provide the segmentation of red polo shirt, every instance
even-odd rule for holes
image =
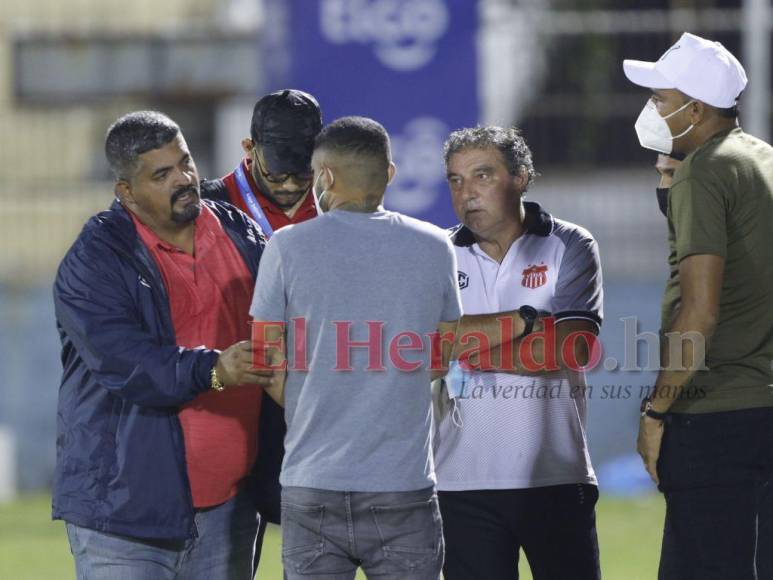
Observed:
[[[236,342],[250,338],[249,311],[254,284],[250,271],[218,219],[205,205],[195,223],[194,257],[162,240],[132,214],[138,234],[154,258],[163,279],[169,298],[172,319],[178,345],[189,348],[202,346],[223,350]],[[235,495],[241,481],[248,475],[257,455],[259,417],[263,390],[257,385],[228,386],[224,392],[209,391],[201,394],[178,411],[185,442],[187,468],[195,508],[201,508],[221,504]]]
[[[312,193],[309,191],[292,217],[288,217],[283,210],[276,206],[264,196],[254,181],[251,171],[251,159],[247,156],[242,162],[242,166],[252,191],[265,214],[268,221],[274,231],[290,224],[299,223],[315,217],[317,212]],[[230,202],[237,207],[252,217],[252,215],[243,199],[234,172],[223,177],[223,181],[228,191]]]

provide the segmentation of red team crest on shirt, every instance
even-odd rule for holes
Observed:
[[[545,285],[547,282],[547,276],[548,266],[544,264],[538,265],[529,265],[522,273],[522,286],[532,289],[538,288]]]

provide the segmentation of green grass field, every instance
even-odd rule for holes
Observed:
[[[74,580],[74,570],[62,522],[50,522],[49,498],[42,496],[25,496],[11,504],[0,504],[0,580]],[[607,580],[654,580],[656,576],[662,529],[664,505],[660,495],[632,500],[601,498],[597,514],[603,576]],[[258,579],[262,580],[281,580],[282,576],[279,556],[280,536],[278,527],[272,526],[267,532]],[[531,580],[523,556],[521,562],[521,579]]]

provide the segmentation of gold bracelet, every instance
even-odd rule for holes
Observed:
[[[216,370],[216,366],[213,366],[211,370],[210,377],[211,380],[210,387],[213,391],[221,392],[225,390],[225,385],[219,378]]]

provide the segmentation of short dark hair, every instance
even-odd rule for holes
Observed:
[[[105,153],[110,167],[117,180],[129,180],[135,175],[138,168],[138,156],[151,150],[158,149],[172,141],[180,132],[180,127],[166,115],[157,111],[136,111],[121,117],[110,126],[107,132],[105,142]]]
[[[737,104],[732,107],[726,108],[717,108],[718,115],[723,118],[728,118],[733,119],[739,117],[739,109]]]
[[[519,175],[521,170],[525,170],[528,178],[527,185],[532,183],[537,174],[534,168],[531,151],[519,130],[513,127],[507,128],[496,126],[480,126],[473,128],[466,128],[455,131],[450,134],[444,145],[444,158],[446,165],[453,154],[466,149],[482,149],[495,148],[501,152],[510,174]]]
[[[315,140],[315,150],[327,150],[335,154],[346,154],[370,157],[376,161],[382,162],[386,167],[391,161],[390,142],[388,134],[384,127],[379,123],[369,118],[356,116],[349,116],[340,118],[325,126]]]
[[[740,95],[736,98],[736,102],[732,107],[723,108],[714,106],[694,98],[682,92],[683,103],[686,104],[693,101],[700,101],[706,106],[714,110],[719,117],[733,119],[737,118],[739,115],[739,103]]]

